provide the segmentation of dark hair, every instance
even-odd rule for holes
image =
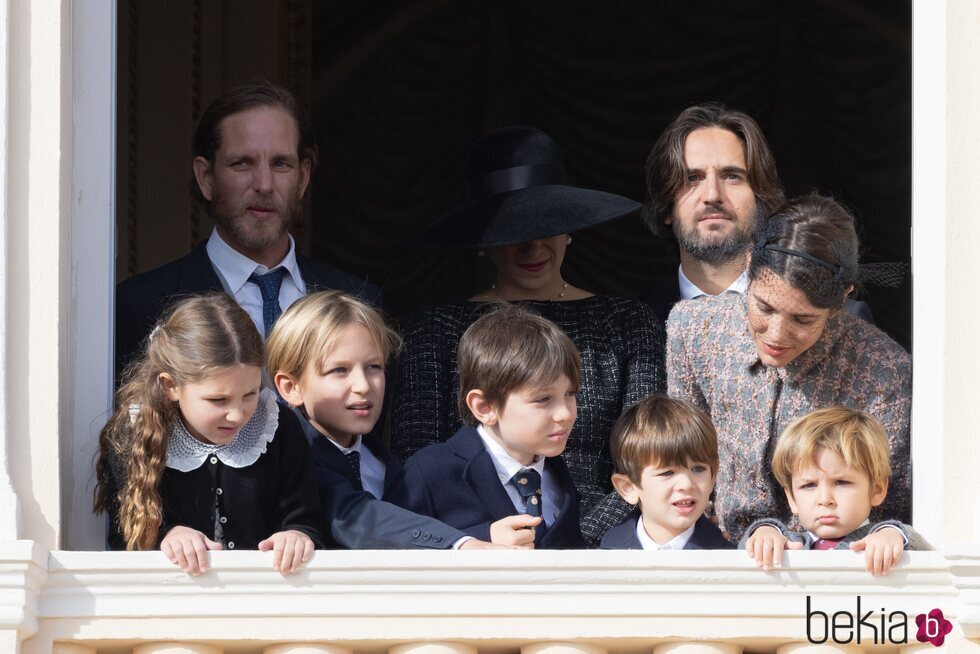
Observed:
[[[778,178],[776,166],[771,150],[758,124],[748,114],[728,109],[720,103],[708,103],[689,107],[681,112],[660,136],[649,154],[646,165],[647,201],[642,213],[643,221],[654,235],[673,238],[673,232],[666,224],[674,209],[674,200],[686,184],[687,170],[684,157],[686,138],[695,130],[716,127],[732,132],[741,142],[745,151],[748,182],[754,193],[760,215],[766,215],[784,201],[784,193]]]
[[[194,157],[202,157],[213,163],[215,154],[221,147],[221,122],[229,116],[260,107],[279,107],[288,113],[295,121],[299,137],[297,153],[301,161],[310,161],[311,171],[316,168],[319,154],[312,127],[293,93],[282,87],[264,80],[255,80],[245,85],[234,87],[227,90],[212,101],[200,116],[194,131],[192,147]],[[197,199],[208,204],[200,192],[194,180],[191,185]]]
[[[793,286],[803,291],[812,305],[819,308],[837,309],[843,306],[849,287],[856,286],[860,280],[859,257],[859,242],[852,214],[834,199],[814,194],[801,197],[787,202],[761,223],[749,268],[749,282],[758,278],[763,270],[769,270]]]
[[[688,459],[709,464],[713,475],[717,473],[719,464],[717,436],[710,418],[706,413],[689,402],[662,394],[651,394],[626,410],[614,425],[610,438],[610,453],[616,472],[624,474],[635,484],[640,484],[643,469],[651,464],[660,467],[675,466],[687,466]]]
[[[580,354],[571,339],[554,323],[519,306],[504,303],[475,321],[464,333],[459,342],[457,360],[459,375],[458,408],[463,421],[471,426],[477,423],[465,402],[468,391],[480,389],[491,406],[502,408],[511,393],[524,386],[539,387],[547,386],[564,374],[576,389],[580,381]]]

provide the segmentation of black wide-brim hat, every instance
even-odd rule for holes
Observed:
[[[442,218],[413,240],[416,245],[447,248],[481,248],[514,244],[572,232],[633,213],[640,208],[640,204],[628,198],[611,193],[567,185],[560,149],[552,138],[540,130],[523,126],[513,126],[496,130],[478,140],[471,149],[466,159],[467,197],[460,206]]]

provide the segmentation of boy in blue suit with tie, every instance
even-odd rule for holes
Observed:
[[[585,547],[579,527],[579,498],[562,456],[576,416],[576,395],[580,374],[580,355],[571,340],[553,323],[516,305],[504,305],[475,321],[462,336],[458,348],[458,362],[460,411],[465,423],[448,441],[422,448],[405,463],[405,482],[408,492],[404,506],[447,523],[478,539],[527,547],[561,549]]]
[[[617,471],[612,478],[613,485],[625,501],[639,509],[624,523],[607,532],[600,545],[601,549],[685,550],[706,549],[734,549],[734,545],[725,540],[720,530],[704,514],[716,478],[719,462],[716,432],[707,414],[688,402],[654,393],[625,411],[614,427],[610,441],[612,459]]]
[[[401,501],[407,493],[401,464],[371,431],[380,416],[384,395],[386,362],[401,341],[376,310],[355,296],[339,291],[325,291],[305,296],[291,305],[278,319],[268,339],[269,370],[278,391],[299,418],[312,453],[314,477],[319,490],[327,538],[333,545],[355,549],[423,548],[434,549],[490,547],[490,543],[477,540],[440,521],[405,510],[392,502]]]

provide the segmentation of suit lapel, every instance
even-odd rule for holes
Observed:
[[[637,535],[637,524],[640,517],[639,513],[634,513],[622,524],[610,530],[608,540],[604,543],[607,548],[612,549],[624,549],[639,550],[643,549],[641,544]]]
[[[495,521],[517,513],[515,507],[500,480],[492,460],[483,443],[482,439],[475,429],[467,426],[462,428],[450,441],[457,455],[467,461],[462,476],[475,496],[479,498],[486,510]]]
[[[707,530],[703,521],[707,521],[706,517],[702,516],[696,521],[694,530],[690,539],[683,549],[688,550],[700,550],[710,548],[710,544],[705,541],[710,540],[710,535]]]
[[[329,289],[324,282],[316,278],[306,257],[301,254],[298,250],[295,253],[296,262],[302,276],[306,294]]]
[[[213,291],[223,291],[224,289],[221,282],[207,253],[206,246],[207,240],[192,251],[186,259],[186,264],[181,271],[179,282],[179,290],[181,294],[195,294]]]
[[[561,492],[562,500],[556,520],[548,529],[541,542],[542,547],[548,547],[556,541],[560,541],[567,547],[571,541],[569,535],[580,531],[578,504],[578,496],[564,460],[560,456],[546,459],[545,466],[552,474]]]
[[[343,476],[358,490],[364,490],[357,480],[349,462],[340,450],[315,428],[297,408],[291,406],[291,409],[298,418],[304,434],[311,448],[314,467],[321,466]]]

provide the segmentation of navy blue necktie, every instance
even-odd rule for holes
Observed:
[[[363,485],[361,477],[360,462],[360,455],[358,451],[350,451],[345,453],[345,455],[353,469],[356,480],[361,490],[363,490]]]
[[[541,476],[534,468],[526,468],[521,470],[510,479],[510,483],[515,486],[520,496],[524,501],[525,508],[524,512],[533,517],[543,517]],[[539,546],[546,530],[546,526],[543,520],[535,529],[535,545]]]
[[[525,505],[525,513],[533,517],[538,517],[542,516],[542,505],[541,476],[537,471],[531,468],[526,468],[521,470],[512,477],[510,481],[515,486]]]
[[[279,295],[283,277],[286,272],[284,268],[277,268],[263,275],[251,274],[248,280],[259,287],[263,302],[263,319],[265,336],[269,335],[275,322],[282,312],[279,302]]]

